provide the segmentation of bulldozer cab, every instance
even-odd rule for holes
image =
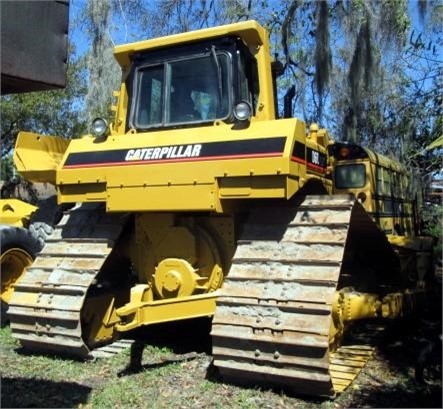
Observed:
[[[139,132],[193,126],[209,126],[216,122],[235,123],[236,104],[243,103],[250,107],[250,116],[257,117],[266,115],[267,119],[275,119],[271,76],[268,70],[262,70],[260,83],[265,84],[264,89],[259,89],[259,74],[258,63],[269,68],[269,55],[265,54],[267,49],[267,40],[261,37],[260,27],[254,22],[249,24],[238,24],[238,35],[233,24],[229,30],[202,30],[198,38],[189,33],[166,37],[160,40],[147,40],[134,45],[130,48],[123,46],[116,47],[115,56],[123,69],[124,81],[121,92],[128,95],[127,104],[120,106],[120,114],[115,127],[120,133]],[[245,44],[245,35],[251,43]],[[259,101],[259,91],[263,100]],[[265,92],[268,86],[270,91]],[[178,41],[179,36],[183,41]]]
[[[127,121],[128,128],[136,131],[175,127],[182,125],[204,126],[217,121],[231,121],[234,101],[247,101],[251,106],[255,105],[253,96],[256,92],[251,78],[254,68],[251,63],[253,59],[248,49],[236,38],[227,37],[220,40],[209,41],[184,47],[176,47],[160,51],[140,52],[134,56],[131,71],[126,83],[131,98]]]

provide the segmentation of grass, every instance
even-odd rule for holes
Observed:
[[[287,395],[280,391],[246,388],[221,382],[211,364],[210,339],[206,323],[190,322],[179,324],[153,327],[133,334],[135,338],[148,341],[143,350],[142,371],[124,372],[130,360],[129,349],[112,358],[83,362],[25,353],[11,335],[10,329],[6,327],[0,330],[1,386],[1,407],[82,408],[216,408],[224,409],[229,408],[253,409],[258,408],[281,409],[288,408],[319,409],[358,407],[441,407],[441,365],[436,365],[427,384],[419,386],[414,379],[414,359],[424,341],[426,333],[422,323],[417,327],[399,326],[388,333],[376,355],[347,391],[334,400],[309,399]],[[432,321],[434,326],[441,325],[441,319]]]

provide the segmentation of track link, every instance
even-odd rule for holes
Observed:
[[[342,347],[332,355],[329,349],[329,339],[332,304],[337,287],[353,208],[355,200],[347,196],[307,196],[297,210],[284,206],[280,208],[258,209],[251,214],[240,239],[229,274],[218,298],[212,329],[214,363],[225,380],[231,379],[236,382],[277,385],[301,394],[331,397],[342,391],[353,381],[372,353],[372,348],[367,346]]]
[[[121,233],[125,220],[124,216],[105,213],[104,208],[97,204],[84,204],[65,213],[51,235],[46,241],[46,245],[36,258],[32,265],[27,268],[22,278],[17,284],[8,310],[12,335],[19,340],[22,346],[29,349],[68,355],[84,358],[89,357],[89,349],[82,337],[82,319],[81,312],[88,290],[95,282],[96,277],[113,247],[115,241]]]

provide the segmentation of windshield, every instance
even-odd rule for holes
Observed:
[[[361,188],[365,186],[366,182],[366,170],[364,164],[351,164],[347,165],[340,165],[335,168],[335,187],[340,189]]]
[[[230,113],[230,95],[228,86],[229,82],[229,55],[225,53],[212,53],[202,56],[174,61],[167,61],[154,65],[141,67],[136,71],[134,79],[135,83],[135,91],[132,119],[132,127],[144,129],[154,127],[191,123],[213,121],[217,119],[226,119]]]

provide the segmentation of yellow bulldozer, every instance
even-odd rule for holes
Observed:
[[[430,272],[428,241],[415,235],[406,188],[406,175],[391,162],[355,145],[333,143],[326,130],[291,117],[289,108],[280,119],[277,114],[276,65],[270,58],[268,34],[256,21],[248,21],[116,46],[115,57],[123,71],[111,125],[99,118],[93,122],[93,133],[73,140],[20,132],[13,157],[20,173],[29,181],[55,184],[59,204],[76,204],[64,213],[44,247],[16,285],[8,310],[13,335],[27,349],[88,357],[92,350],[140,326],[201,317],[212,317],[213,363],[226,381],[280,386],[306,395],[333,396],[346,389],[365,363],[366,348],[351,350],[342,345],[351,324],[359,320],[402,317],[420,307]],[[389,199],[374,188],[384,181],[385,168],[401,174],[402,183]],[[340,156],[347,149],[356,155]],[[389,214],[388,201],[396,210]]]

